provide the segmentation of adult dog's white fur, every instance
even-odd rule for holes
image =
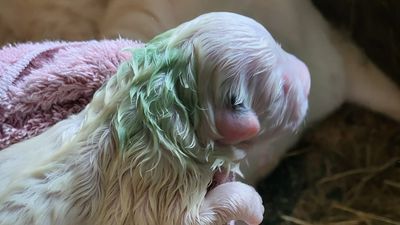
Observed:
[[[123,64],[116,74],[95,94],[90,104],[80,113],[58,123],[40,135],[0,151],[0,224],[9,225],[47,224],[70,225],[96,224],[100,225],[145,224],[154,225],[219,224],[241,219],[249,224],[258,224],[262,221],[263,208],[260,196],[248,185],[238,182],[225,182],[206,193],[215,172],[222,166],[229,171],[241,159],[242,151],[234,146],[243,143],[221,144],[223,127],[218,127],[217,116],[221,112],[235,120],[221,118],[222,123],[232,123],[239,128],[252,119],[262,128],[253,135],[259,137],[273,137],[282,131],[292,131],[300,125],[306,113],[308,103],[309,73],[299,60],[282,50],[266,30],[252,19],[231,13],[212,13],[203,15],[161,35],[137,51],[131,62]],[[166,96],[172,92],[175,98],[153,98],[153,96]],[[176,97],[180,103],[173,102]]]

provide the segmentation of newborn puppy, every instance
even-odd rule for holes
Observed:
[[[120,36],[146,40],[153,34],[164,30],[180,21],[208,11],[228,11],[237,12],[254,18],[265,26],[282,45],[284,49],[292,53],[304,61],[310,70],[312,83],[309,100],[310,108],[306,120],[306,125],[311,125],[327,116],[345,102],[355,103],[384,114],[400,122],[400,89],[392,82],[356,48],[354,44],[342,37],[331,28],[309,0],[255,0],[251,1],[233,0],[194,0],[190,1],[178,0],[165,1],[155,0],[144,1],[132,0],[110,0],[100,32],[107,37]],[[245,176],[249,182],[254,182],[269,173],[278,163],[286,151],[294,144],[301,134],[301,130],[295,134],[289,133],[274,140],[270,137],[259,141],[257,145],[253,146],[254,150],[249,153],[248,166],[244,171]]]
[[[272,138],[282,133],[296,130],[303,120],[308,106],[307,99],[310,83],[308,70],[300,60],[282,50],[263,26],[249,18],[231,13],[209,13],[183,24],[156,37],[142,47],[131,49],[132,58],[121,64],[116,74],[97,91],[92,100],[82,112],[58,123],[40,135],[0,151],[0,224],[20,225],[35,224],[79,225],[88,224],[111,225],[126,224],[155,225],[223,224],[235,219],[251,224],[258,224],[262,221],[263,209],[261,198],[251,186],[235,181],[235,174],[240,173],[238,165],[247,152],[246,146],[259,139]]]

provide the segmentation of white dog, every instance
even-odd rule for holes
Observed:
[[[324,118],[336,109],[344,102],[350,102],[359,104],[386,115],[398,121],[400,120],[400,95],[399,88],[392,82],[374,65],[350,42],[335,32],[322,17],[309,0],[254,0],[250,1],[240,0],[169,0],[148,0],[144,1],[132,0],[61,0],[57,1],[51,0],[32,1],[18,0],[2,0],[0,4],[0,29],[3,36],[8,34],[15,40],[35,40],[47,38],[81,39],[99,37],[99,38],[121,36],[129,38],[146,40],[161,32],[178,24],[183,21],[209,11],[228,11],[237,12],[251,17],[262,23],[282,45],[284,49],[293,53],[307,64],[312,76],[312,83],[309,98],[309,110],[305,125],[308,126]],[[259,144],[249,154],[249,167],[245,168],[245,175],[249,181],[253,182],[270,172],[278,163],[284,153],[294,144],[301,134],[301,129],[296,135],[288,134],[276,138],[272,143],[270,139],[264,139],[265,143]]]
[[[258,224],[262,221],[263,209],[261,198],[252,187],[234,180],[234,174],[239,172],[236,167],[245,154],[248,146],[257,141],[271,139],[280,133],[293,131],[302,123],[307,110],[310,79],[307,67],[298,59],[282,50],[265,28],[250,18],[230,13],[209,13],[183,24],[158,36],[145,45],[132,50],[133,57],[121,65],[115,75],[101,88],[97,91],[89,105],[80,113],[58,123],[42,134],[4,149],[0,153],[0,225],[15,225],[81,225],[88,224],[109,225],[128,224],[199,225],[227,223],[232,220],[241,220],[251,224]],[[79,67],[72,67],[67,69],[79,73]]]
[[[320,120],[336,109],[345,102],[355,103],[384,114],[400,122],[400,89],[392,82],[351,43],[333,30],[322,17],[309,0],[256,0],[252,1],[234,0],[221,0],[217,1],[209,0],[173,0],[169,1],[157,0],[140,1],[136,0],[110,0],[104,20],[101,25],[101,32],[106,37],[120,36],[146,40],[153,35],[181,21],[209,11],[228,11],[237,12],[251,17],[262,23],[281,44],[284,49],[292,53],[304,61],[310,70],[312,83],[309,100],[310,106],[306,124],[310,125]],[[278,163],[283,155],[296,141],[300,135],[301,131],[295,135],[289,134],[280,137],[272,142],[270,138],[265,139],[264,143],[258,144],[249,155],[249,167],[245,168],[245,175],[249,182],[253,182],[269,173]]]

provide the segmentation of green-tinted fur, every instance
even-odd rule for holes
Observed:
[[[134,151],[138,154],[143,156],[143,160],[149,160],[148,155],[159,155],[163,151],[168,151],[176,157],[183,166],[189,162],[188,158],[199,160],[200,147],[196,135],[195,130],[199,122],[199,109],[197,91],[197,78],[195,68],[195,59],[190,49],[178,48],[174,46],[170,47],[167,42],[170,32],[154,39],[143,48],[131,50],[133,55],[132,60],[123,64],[115,77],[133,76],[129,93],[129,99],[118,106],[117,112],[112,119],[118,138],[118,150],[123,151]],[[141,153],[142,149],[137,147],[137,141],[146,141],[150,147],[145,150],[152,152]],[[150,138],[143,140],[143,133],[148,134]]]
[[[213,140],[207,140],[202,144],[196,133],[200,120],[203,108],[199,105],[199,98],[197,88],[196,59],[194,55],[193,46],[187,42],[181,43],[172,43],[170,37],[174,30],[170,30],[156,37],[142,48],[132,49],[126,49],[132,52],[131,59],[121,64],[116,74],[96,93],[92,102],[88,108],[89,112],[83,130],[87,129],[87,133],[96,129],[99,121],[110,121],[110,129],[116,139],[113,147],[120,151],[123,157],[127,154],[136,156],[135,160],[145,171],[153,168],[157,165],[163,154],[170,154],[180,162],[181,169],[186,167],[188,163],[213,163],[208,161],[213,148]]]
[[[189,218],[178,217],[179,220],[195,221],[199,216],[199,209],[206,192],[207,185],[211,182],[213,170],[223,165],[229,170],[230,166],[226,164],[225,156],[220,158],[213,149],[213,140],[197,136],[197,129],[200,125],[205,108],[200,105],[200,97],[197,88],[196,60],[191,42],[173,43],[170,37],[173,32],[169,31],[152,40],[142,48],[128,50],[132,52],[132,58],[121,65],[115,75],[97,92],[88,108],[88,115],[79,136],[82,142],[87,141],[86,135],[96,140],[102,154],[118,154],[117,158],[112,161],[107,157],[101,157],[99,164],[100,168],[109,168],[105,172],[109,180],[104,193],[124,193],[131,187],[132,202],[128,203],[122,201],[120,206],[122,211],[130,208],[135,213],[134,207],[140,207],[154,213],[150,218],[157,218],[161,221],[169,221],[164,216],[178,214],[182,215],[186,214]],[[103,221],[120,211],[115,206],[113,210],[101,211],[98,221]],[[127,212],[121,218],[136,215]],[[147,204],[144,199],[152,199]],[[164,205],[166,202],[175,206]],[[109,137],[99,138],[98,135]],[[112,198],[120,197],[113,194]]]
[[[132,58],[120,65],[116,74],[102,87],[95,94],[92,101],[83,112],[85,116],[81,127],[72,140],[64,144],[60,150],[50,161],[71,156],[74,166],[74,182],[68,195],[75,206],[82,206],[82,215],[91,214],[90,224],[125,224],[125,221],[135,221],[135,224],[156,224],[168,221],[172,224],[183,224],[183,221],[197,221],[208,184],[212,181],[213,169],[229,162],[216,154],[212,140],[197,134],[196,129],[200,126],[204,110],[199,103],[201,99],[197,89],[196,60],[193,47],[190,42],[172,43],[170,37],[173,32],[169,31],[157,37],[142,48],[128,50],[132,52]],[[142,209],[146,211],[146,216],[139,215]],[[224,165],[229,171],[230,165]],[[79,153],[80,157],[72,156]],[[140,219],[150,220],[145,222]]]

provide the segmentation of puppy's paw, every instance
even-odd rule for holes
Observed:
[[[238,220],[243,221],[250,225],[257,225],[261,223],[263,218],[264,209],[261,198],[254,188],[246,184],[239,182],[227,182],[229,183],[221,184],[209,192],[206,197],[201,214],[213,218],[208,218],[208,221],[213,221],[213,224],[217,224],[228,223],[232,220]]]

